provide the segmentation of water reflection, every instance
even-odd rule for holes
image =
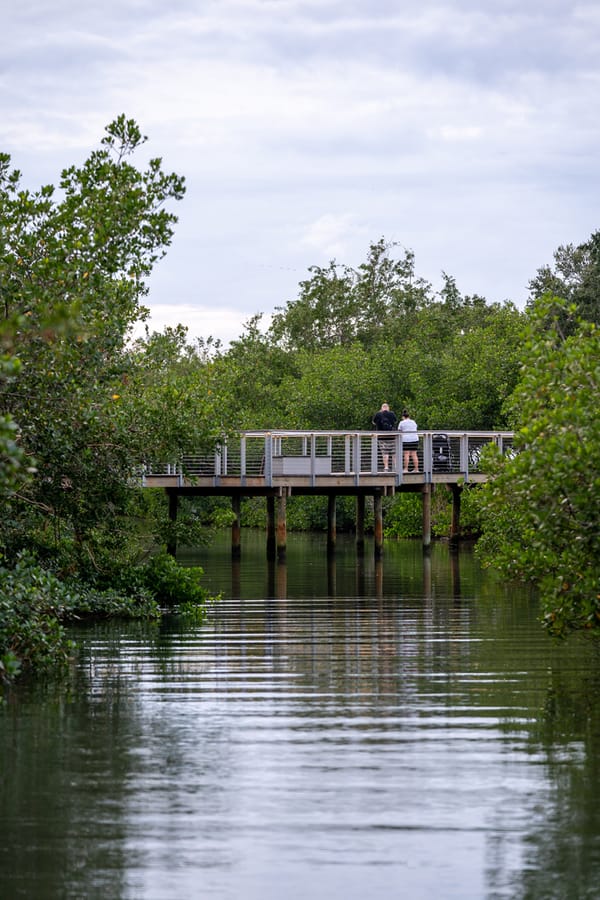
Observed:
[[[227,545],[202,552],[208,580],[225,588],[225,597],[202,627],[187,628],[173,618],[155,626],[137,624],[80,629],[81,655],[68,686],[21,689],[0,712],[0,805],[4,820],[0,851],[0,894],[9,897],[157,900],[203,898],[388,898],[592,898],[600,881],[600,666],[597,652],[584,641],[551,645],[539,629],[535,597],[503,588],[480,572],[471,553],[454,556],[439,546],[425,559],[419,545],[390,545],[381,561],[359,559],[341,541],[332,567],[317,540],[290,541],[286,563],[267,564],[262,543],[232,567]]]
[[[338,535],[336,554],[327,553],[323,536],[297,535],[289,547],[284,561],[267,558],[263,532],[246,534],[241,558],[232,559],[227,535],[222,536],[214,548],[180,552],[179,559],[183,564],[202,564],[207,571],[207,585],[211,590],[223,592],[228,599],[241,599],[262,596],[277,599],[288,599],[288,572],[293,571],[290,597],[326,595],[333,598],[351,596],[394,596],[400,593],[431,598],[436,592],[457,597],[461,595],[461,567],[468,570],[468,588],[479,575],[472,553],[458,553],[443,545],[435,546],[430,553],[424,553],[420,541],[387,543],[384,558],[375,558],[373,551],[358,556],[354,551],[354,539],[345,535]]]

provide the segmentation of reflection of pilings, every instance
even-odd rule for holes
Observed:
[[[329,555],[335,551],[336,543],[336,496],[331,493],[328,497],[327,526],[327,551]]]
[[[276,599],[283,600],[287,599],[287,566],[283,558],[282,558],[277,562],[276,573]]]
[[[356,567],[356,593],[358,597],[363,597],[365,593],[365,575],[364,554],[357,554]]]
[[[461,596],[461,583],[460,579],[459,556],[457,549],[450,547],[450,562],[452,577],[453,593],[453,597],[457,598]]]
[[[240,557],[241,553],[241,526],[240,519],[241,499],[239,495],[236,494],[231,497],[231,501],[233,516],[231,531],[231,546],[232,558],[236,559]]]
[[[431,599],[432,593],[432,562],[430,553],[423,553],[423,594],[426,599]]]
[[[423,547],[429,548],[431,543],[431,484],[427,483],[422,486],[422,502],[423,524]]]
[[[365,494],[359,494],[356,498],[356,551],[358,555],[364,555],[365,545]]]
[[[267,559],[272,560],[276,558],[276,537],[275,514],[275,498],[272,496],[267,496],[266,500],[267,522]]]
[[[383,595],[383,563],[380,557],[375,559],[374,568],[374,579],[375,595],[377,599],[382,599]]]
[[[276,597],[275,563],[274,558],[269,558],[267,562],[267,588],[266,595],[268,599],[272,599]]]
[[[374,495],[374,546],[375,558],[379,558],[382,554],[383,550],[383,523],[382,500],[382,496],[381,492],[376,492]]]
[[[277,554],[278,559],[284,559],[286,555],[286,543],[287,539],[286,526],[286,495],[283,494],[277,497],[277,519],[276,532]]]
[[[267,565],[267,598],[272,599],[284,600],[287,599],[287,566],[285,560],[279,560],[269,559]]]
[[[241,595],[241,565],[239,557],[232,559],[231,568],[231,595],[232,599],[239,599]]]
[[[334,555],[330,555],[327,560],[327,570],[328,590],[328,594],[331,598],[336,596],[336,560]]]

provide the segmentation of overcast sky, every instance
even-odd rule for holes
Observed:
[[[417,273],[440,288],[442,270],[455,277],[462,293],[479,293],[490,301],[526,302],[528,281],[560,244],[584,242],[599,226],[600,93],[600,4],[595,0],[447,0],[441,4],[424,0],[149,0],[3,0],[0,66],[0,151],[9,153],[27,188],[57,182],[63,167],[81,163],[98,144],[108,123],[121,113],[135,119],[148,138],[148,154],[162,157],[165,169],[186,176],[188,194],[174,209],[180,217],[173,244],[153,275],[149,300],[154,328],[183,321],[193,336],[233,339],[253,313],[267,313],[295,298],[309,267],[335,260],[355,267],[365,260],[370,243],[384,237],[414,251]]]

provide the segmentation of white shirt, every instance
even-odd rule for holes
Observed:
[[[417,426],[416,422],[410,418],[402,418],[398,425],[398,429],[402,434],[402,439],[403,443],[418,443]]]

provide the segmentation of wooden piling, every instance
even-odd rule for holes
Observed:
[[[374,493],[374,548],[375,558],[380,558],[383,552],[383,514],[382,493],[379,491]]]
[[[365,494],[358,494],[356,498],[356,551],[357,555],[362,556],[364,555],[365,545]]]
[[[431,505],[432,489],[430,483],[425,483],[422,487],[422,517],[423,523],[422,527],[423,535],[423,549],[429,549],[431,544]]]
[[[327,552],[330,554],[334,552],[336,547],[336,498],[335,494],[329,494],[328,498],[327,525]]]
[[[277,513],[276,536],[276,550],[278,559],[284,559],[286,555],[287,532],[286,527],[286,507],[287,495],[284,493],[277,497]]]
[[[231,501],[233,516],[231,531],[231,540],[232,538],[231,548],[232,558],[236,559],[241,556],[241,499],[240,495],[236,494],[231,497]]]

